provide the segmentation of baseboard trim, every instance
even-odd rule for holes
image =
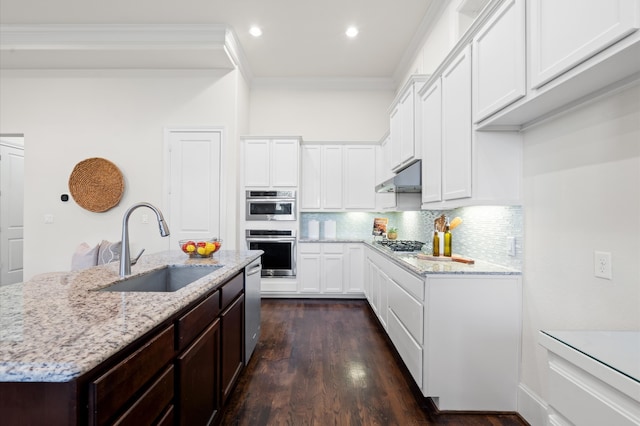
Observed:
[[[546,426],[548,423],[547,403],[543,399],[524,384],[520,383],[518,388],[517,409],[520,416],[528,423],[532,426]]]

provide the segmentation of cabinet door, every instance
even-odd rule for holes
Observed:
[[[590,0],[587,4],[580,0],[533,0],[529,3],[530,53],[530,83],[532,88],[538,88],[573,67],[638,29],[639,25],[639,8],[636,0]]]
[[[478,33],[473,40],[473,117],[475,124],[525,95],[526,90],[525,73],[525,0],[507,0]]]
[[[401,164],[401,145],[403,136],[402,133],[402,117],[400,105],[398,103],[390,113],[390,138],[391,144],[390,148],[391,170],[396,169]]]
[[[273,140],[271,147],[271,186],[278,187],[297,187],[298,185],[299,140]]]
[[[220,357],[220,320],[216,319],[200,336],[200,337],[177,358],[178,380],[178,401],[180,425],[200,425],[211,424],[220,407],[219,361]]]
[[[400,100],[400,119],[401,125],[400,162],[399,166],[402,167],[414,158],[415,153],[414,146],[415,135],[414,130],[414,103],[415,99],[414,94],[414,86],[412,85]]]
[[[322,265],[321,275],[323,293],[343,293],[344,287],[344,261],[343,244],[323,244]]]
[[[344,169],[345,173],[344,186],[345,184],[344,195],[345,195],[344,206],[347,209],[375,209],[376,205],[375,180],[376,163],[375,146],[371,145],[364,146],[345,146],[344,151],[345,165]]]
[[[244,148],[244,165],[245,187],[268,187],[270,184],[270,155],[269,140],[246,140]]]
[[[301,170],[301,186],[300,195],[301,209],[308,209],[312,210],[321,208],[321,146],[302,146],[301,161],[302,165]]]
[[[322,160],[322,186],[321,190],[322,198],[322,206],[326,209],[343,209],[343,146],[324,146]]]
[[[221,379],[222,405],[227,400],[243,368],[244,346],[244,295],[240,295],[221,315]]]
[[[346,292],[351,293],[362,293],[364,290],[364,272],[365,268],[364,255],[364,247],[360,244],[345,244],[346,254],[345,263],[346,267],[345,280],[346,287],[345,288]]]
[[[442,200],[442,92],[440,78],[420,96],[420,121],[421,137],[423,145],[422,174],[422,203],[438,202]]]
[[[472,175],[472,144],[471,89],[471,46],[467,46],[442,74],[442,161],[443,165],[442,184],[442,192],[443,200],[449,200],[470,197],[472,193],[471,183]]]
[[[317,243],[303,243],[298,245],[297,279],[298,285],[298,291],[302,293],[319,293],[321,288],[320,284],[321,276],[321,244]]]

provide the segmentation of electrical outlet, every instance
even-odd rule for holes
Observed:
[[[45,214],[44,217],[44,223],[47,224],[53,224],[54,222],[54,215],[52,214]]]
[[[611,253],[607,252],[594,251],[594,273],[595,277],[603,278],[610,280],[612,279],[612,274]]]
[[[143,224],[147,224],[149,223],[148,220],[148,214],[142,214],[141,221]]]

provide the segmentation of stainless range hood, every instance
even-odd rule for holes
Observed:
[[[376,192],[381,193],[389,192],[404,193],[416,193],[421,192],[421,162],[420,160],[399,172],[392,178],[376,186]]]

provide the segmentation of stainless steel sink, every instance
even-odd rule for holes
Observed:
[[[195,281],[219,269],[222,265],[179,265],[174,266],[169,266],[140,275],[131,277],[117,282],[109,286],[98,290],[98,291],[119,292],[173,292],[185,287]]]

